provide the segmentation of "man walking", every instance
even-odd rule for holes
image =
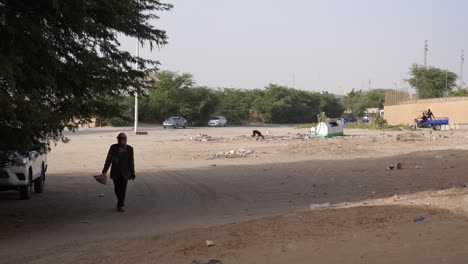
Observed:
[[[118,199],[117,208],[117,212],[124,212],[125,198],[128,180],[135,180],[134,157],[133,148],[127,144],[127,137],[125,133],[119,133],[118,138],[117,136],[118,143],[111,146],[108,153],[102,173],[105,177],[110,166],[111,168],[110,177],[114,183],[115,193]]]

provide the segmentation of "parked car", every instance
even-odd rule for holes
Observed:
[[[350,123],[357,122],[357,118],[352,114],[350,113],[347,113],[343,114],[343,115],[345,122],[346,123]]]
[[[369,123],[371,118],[370,117],[369,115],[364,115],[363,118],[363,123]]]
[[[215,126],[219,127],[223,126],[227,126],[227,121],[225,117],[223,116],[216,116],[209,120],[208,125],[209,126]]]
[[[165,128],[169,127],[173,127],[174,129],[180,127],[186,128],[187,124],[187,120],[182,117],[178,116],[174,116],[176,117],[170,117],[163,122],[163,127]]]
[[[20,199],[27,200],[31,198],[33,188],[36,193],[42,193],[44,190],[45,174],[47,170],[47,155],[45,147],[39,147],[25,153],[6,151],[0,151],[0,190],[4,191],[7,190],[18,190],[20,194]]]

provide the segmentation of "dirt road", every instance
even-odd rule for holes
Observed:
[[[250,135],[252,127],[206,128],[177,130],[148,128],[149,136],[129,135],[129,144],[135,148],[137,179],[129,184],[126,213],[116,213],[112,185],[104,186],[97,184],[91,176],[100,173],[109,145],[114,143],[117,129],[89,129],[70,135],[71,143],[54,147],[50,155],[45,194],[36,195],[29,201],[18,201],[16,192],[0,193],[0,262],[11,263],[190,263],[196,259],[219,259],[226,263],[310,263],[311,258],[325,263],[378,263],[407,263],[403,260],[423,260],[427,263],[461,263],[468,255],[463,249],[468,226],[466,211],[468,201],[464,187],[468,180],[468,133],[448,131],[435,132],[392,132],[346,131],[347,136],[329,139],[293,139],[295,134],[308,132],[287,126],[257,127],[267,136],[265,140],[253,140]],[[215,153],[240,149],[254,150],[255,154],[247,157],[208,159]],[[308,211],[310,204],[330,203],[334,208]],[[386,170],[389,164],[403,163],[402,170]],[[213,141],[198,141],[200,133],[213,136]],[[208,238],[218,242],[215,247],[207,248],[204,244]],[[427,218],[419,224],[411,221],[419,214]],[[412,253],[420,253],[420,258],[410,258]]]

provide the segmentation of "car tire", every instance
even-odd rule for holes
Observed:
[[[176,129],[178,126],[177,125],[173,125],[173,129]]]
[[[45,181],[45,174],[44,169],[42,169],[40,177],[35,180],[34,181],[34,191],[37,193],[43,193],[44,189]]]
[[[437,131],[441,130],[441,125],[435,125],[431,128],[433,128],[433,130],[437,130]]]
[[[164,129],[166,129],[166,126],[163,126]]]
[[[32,177],[32,172],[30,169],[29,174],[29,181],[28,185],[20,187],[20,199],[23,200],[28,200],[31,198],[32,192],[32,184],[33,186]]]

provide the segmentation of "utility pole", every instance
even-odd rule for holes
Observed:
[[[462,48],[461,53],[460,70],[460,89],[463,89],[465,84],[464,83],[464,51]]]
[[[137,91],[134,92],[135,100],[135,105],[134,110],[135,114],[134,119],[134,133],[137,134],[138,132],[138,95]],[[137,37],[136,48],[136,57],[139,57],[139,40]],[[135,66],[135,70],[138,70],[138,64],[136,61]]]
[[[427,60],[428,44],[428,40],[425,40],[424,56],[424,66],[426,69],[427,65]]]
[[[449,93],[448,90],[448,70],[445,70],[446,82],[446,97],[448,98]]]

